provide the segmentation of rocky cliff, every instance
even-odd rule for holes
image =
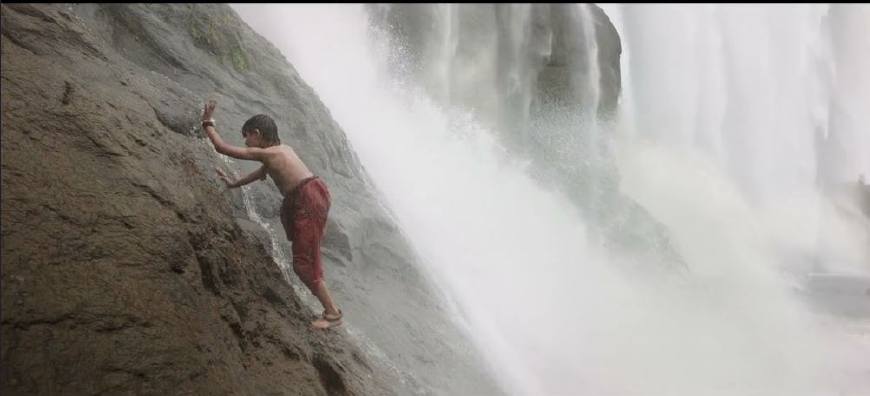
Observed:
[[[2,13],[2,340],[2,394],[339,394],[386,394],[451,389],[450,373],[469,372],[485,393],[494,391],[475,355],[460,339],[423,275],[414,268],[414,254],[380,202],[363,169],[329,112],[278,51],[249,28],[226,5],[52,5],[2,4]],[[292,286],[299,282],[282,271],[290,250],[276,219],[281,197],[270,181],[241,190],[225,190],[214,173],[215,165],[239,174],[254,169],[255,164],[227,161],[213,151],[198,126],[199,109],[206,98],[218,99],[217,128],[228,141],[240,145],[239,127],[251,114],[266,113],[276,118],[281,136],[331,188],[334,201],[324,249],[327,279],[348,319],[344,329],[323,333],[306,329],[313,312]]]

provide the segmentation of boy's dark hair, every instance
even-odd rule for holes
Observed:
[[[257,129],[260,131],[261,135],[265,141],[275,144],[280,144],[280,139],[277,133],[277,127],[275,121],[270,116],[263,114],[258,114],[250,118],[243,124],[242,129],[243,134],[250,130]]]

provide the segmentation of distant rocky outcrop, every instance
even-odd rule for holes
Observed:
[[[475,355],[458,337],[425,279],[414,267],[415,255],[385,209],[342,132],[317,97],[273,46],[256,34],[227,5],[143,4],[2,4],[2,20],[2,312],[0,387],[3,394],[206,394],[376,395],[450,389],[451,372],[468,372],[488,392],[493,389]],[[219,100],[216,120],[220,133],[232,143],[241,144],[239,127],[252,114],[265,113],[275,116],[282,137],[331,188],[334,200],[325,246],[327,280],[347,315],[347,327],[322,334],[306,329],[313,313],[287,283],[271,250],[290,252],[276,218],[281,197],[271,183],[257,183],[247,190],[225,190],[213,172],[216,165],[238,172],[254,170],[254,164],[223,162],[198,128],[200,105],[206,97]],[[252,221],[245,200],[274,232]]]
[[[559,4],[378,4],[367,6],[372,23],[386,33],[398,53],[393,59],[396,72],[404,71],[444,105],[460,106],[472,110],[482,123],[509,134],[522,134],[533,118],[547,106],[572,107],[576,109],[593,107],[604,116],[615,112],[621,87],[619,57],[622,51],[618,34],[603,11],[595,5]],[[595,98],[590,97],[591,86],[600,91]]]

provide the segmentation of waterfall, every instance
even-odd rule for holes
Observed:
[[[693,277],[721,290],[721,295],[748,299],[740,309],[740,316],[763,315],[766,328],[804,324],[804,334],[783,327],[777,342],[757,345],[769,351],[793,356],[785,361],[770,360],[764,373],[791,374],[777,378],[760,373],[757,386],[752,381],[738,387],[742,393],[788,394],[787,387],[805,381],[807,387],[796,394],[854,393],[869,384],[855,374],[868,367],[857,356],[867,353],[867,342],[850,327],[856,322],[835,320],[817,313],[804,299],[837,302],[826,309],[856,312],[859,318],[869,314],[864,291],[870,284],[870,225],[853,202],[841,202],[839,188],[853,191],[858,174],[865,172],[870,146],[866,127],[862,132],[840,119],[865,119],[870,105],[866,92],[852,87],[867,86],[867,74],[853,72],[870,61],[870,42],[858,32],[866,30],[870,8],[838,5],[764,6],[673,6],[625,5],[608,10],[618,15],[630,80],[624,97],[618,153],[623,191],[642,205],[668,228]],[[844,289],[835,297],[818,293],[816,285],[831,282]],[[815,360],[827,362],[823,365],[796,367]],[[838,145],[840,156],[830,155],[830,147]],[[860,290],[851,289],[850,283],[866,285]],[[847,34],[835,35],[829,29],[834,27]],[[838,114],[830,109],[852,109]],[[836,70],[854,70],[846,75]]]
[[[811,395],[856,392],[861,389],[861,359],[870,347],[836,322],[811,310],[799,294],[802,270],[819,259],[819,233],[830,207],[815,186],[819,166],[817,132],[859,105],[867,109],[866,91],[850,89],[843,76],[868,77],[831,59],[822,20],[827,16],[842,22],[851,17],[820,5],[785,7],[733,6],[611,6],[627,54],[626,93],[614,123],[599,122],[600,107],[608,107],[605,71],[595,9],[588,5],[417,5],[364,7],[359,5],[235,6],[244,19],[282,51],[330,109],[420,256],[420,264],[455,305],[454,320],[478,346],[507,394],[684,395]],[[593,220],[610,198],[628,196],[666,228],[688,271],[663,278],[628,271],[644,264],[644,257],[625,253],[619,245],[603,244]],[[601,195],[597,205],[578,205],[572,192],[545,184],[536,175],[556,163],[569,171],[553,174],[580,183],[613,183],[615,191],[578,190]],[[867,237],[865,225],[834,221],[839,237],[853,242],[828,248],[844,257],[853,271],[862,273],[860,243]],[[850,120],[834,134],[854,143],[867,142],[867,130]],[[851,158],[839,158],[854,171],[867,164],[868,151],[849,147]]]

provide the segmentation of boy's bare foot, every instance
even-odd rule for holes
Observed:
[[[312,329],[319,329],[323,330],[338,326],[342,324],[342,313],[339,309],[339,313],[335,315],[331,315],[324,312],[321,317],[315,320],[311,324]]]

